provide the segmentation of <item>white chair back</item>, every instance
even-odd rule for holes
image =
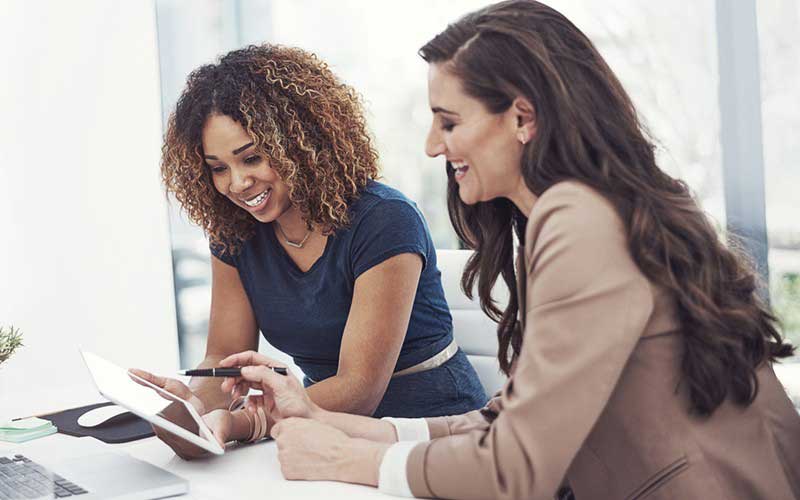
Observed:
[[[476,292],[474,300],[468,299],[461,289],[460,282],[465,265],[472,252],[467,250],[437,250],[437,263],[442,275],[442,282],[446,298],[452,314],[455,340],[466,354],[476,371],[487,394],[491,396],[501,389],[507,379],[499,369],[497,357],[498,346],[497,337],[497,325],[480,308]],[[500,279],[495,288],[494,297],[498,300],[500,307],[504,307],[508,300],[508,294],[504,282]]]

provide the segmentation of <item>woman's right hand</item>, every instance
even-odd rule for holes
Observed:
[[[254,399],[253,403],[264,406],[272,418],[276,421],[291,417],[313,418],[322,411],[310,398],[299,380],[290,372],[286,375],[279,375],[268,367],[286,367],[281,363],[254,351],[247,351],[232,355],[222,360],[219,364],[223,367],[241,367],[241,377],[233,378],[226,378],[222,385],[222,391],[231,391],[234,398],[247,393],[250,388],[263,391],[263,399]]]
[[[190,388],[178,380],[156,375],[143,370],[133,368],[128,371],[135,376],[131,378],[139,384],[151,389],[153,388],[142,383],[137,377],[145,380],[186,401],[194,407],[198,414],[202,416],[206,413],[205,406],[200,398],[195,395]],[[206,450],[167,431],[153,424],[153,429],[156,436],[170,447],[180,457],[186,460],[200,457],[207,454]],[[158,415],[196,434],[198,433],[197,424],[181,402],[174,402],[162,410]],[[225,429],[211,429],[215,436],[219,434],[228,434]],[[211,423],[213,428],[217,420],[224,423],[224,419],[214,419]],[[169,400],[162,392],[156,391],[162,397]]]

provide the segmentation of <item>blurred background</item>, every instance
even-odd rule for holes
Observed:
[[[0,324],[13,324],[25,330],[27,347],[17,356],[18,377],[35,377],[33,365],[59,361],[77,340],[132,366],[147,355],[152,369],[194,366],[203,358],[210,300],[209,247],[202,231],[188,222],[174,201],[166,203],[158,172],[159,147],[164,125],[191,70],[243,45],[267,42],[298,46],[315,53],[361,94],[386,181],[416,201],[427,218],[438,249],[459,247],[446,215],[444,162],[425,157],[423,144],[430,120],[426,91],[427,66],[417,54],[419,47],[458,17],[490,2],[486,0],[337,0],[143,0],[132,2],[105,0],[0,0],[0,111],[0,315]],[[553,0],[548,3],[565,14],[592,39],[629,92],[658,147],[660,167],[687,182],[721,234],[740,233],[764,280],[763,294],[775,308],[785,334],[800,346],[800,47],[800,3],[796,0],[697,0],[693,2],[643,2],[639,0]],[[800,362],[794,360],[796,384],[800,385]]]
[[[760,130],[763,141],[763,162],[746,166],[752,171],[731,170],[730,176],[763,178],[764,191],[745,199],[734,189],[726,194],[720,121],[721,108],[717,4],[712,0],[689,2],[643,2],[636,0],[560,0],[551,2],[591,38],[626,87],[659,147],[657,156],[662,168],[687,182],[721,231],[726,231],[726,204],[747,213],[766,209],[766,240],[769,275],[769,296],[788,335],[800,345],[800,149],[800,38],[797,28],[800,17],[800,3],[795,0],[755,1],[756,36],[750,46],[760,67]],[[189,71],[229,50],[246,44],[268,42],[298,46],[314,52],[329,64],[335,73],[362,94],[370,125],[380,153],[384,179],[416,201],[428,219],[437,248],[458,248],[444,206],[445,179],[443,162],[425,157],[422,144],[430,122],[426,89],[427,65],[415,54],[422,44],[459,16],[487,4],[486,0],[408,0],[404,2],[293,0],[156,0],[163,120],[172,111]],[[170,221],[182,364],[189,366],[202,360],[210,301],[208,247],[203,233],[184,219],[175,203],[170,204]]]

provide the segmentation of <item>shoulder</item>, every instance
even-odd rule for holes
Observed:
[[[387,218],[391,220],[404,219],[415,219],[422,220],[422,215],[415,203],[398,190],[382,183],[375,181],[370,181],[367,185],[359,194],[359,198],[354,201],[350,207],[352,222],[354,227],[367,220],[375,222],[377,218]]]
[[[433,244],[423,217],[416,205],[396,189],[376,182],[371,182],[362,192],[360,198],[351,207],[352,211],[351,227],[346,234],[350,241],[350,254],[354,264],[354,276],[358,277],[361,273],[391,257],[403,253],[417,253],[423,257],[423,267],[433,252]]]
[[[525,247],[526,263],[531,266],[551,258],[563,262],[569,261],[567,265],[580,265],[577,261],[595,264],[612,256],[628,259],[627,232],[624,222],[610,200],[589,186],[576,181],[566,181],[554,185],[544,192],[536,201],[528,219],[525,234]]]
[[[524,253],[528,285],[538,284],[536,293],[527,295],[529,309],[540,303],[570,297],[579,291],[591,289],[609,291],[614,289],[629,288],[644,300],[651,300],[649,281],[641,271],[630,252],[626,226],[611,201],[594,189],[581,183],[570,181],[556,184],[543,193],[534,204],[526,228]]]
[[[544,192],[535,203],[528,220],[535,225],[558,211],[559,220],[570,222],[586,221],[591,222],[621,222],[616,210],[611,201],[599,192],[585,184],[575,181],[564,181],[554,185]]]
[[[625,230],[624,224],[612,202],[597,191],[585,184],[575,181],[565,181],[556,184],[549,188],[537,199],[529,216],[525,234],[526,248],[532,248],[537,242],[542,233],[551,231],[560,232],[567,231],[582,234],[586,237],[603,235],[610,236],[624,236]]]
[[[397,202],[415,207],[417,205],[397,189],[377,181],[370,180],[366,186],[360,191],[358,199],[353,204],[353,209],[356,209],[377,204],[389,202]]]

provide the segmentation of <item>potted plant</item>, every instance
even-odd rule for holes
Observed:
[[[14,353],[16,349],[23,345],[22,342],[22,334],[19,329],[12,326],[7,328],[0,325],[0,365],[4,362]]]

